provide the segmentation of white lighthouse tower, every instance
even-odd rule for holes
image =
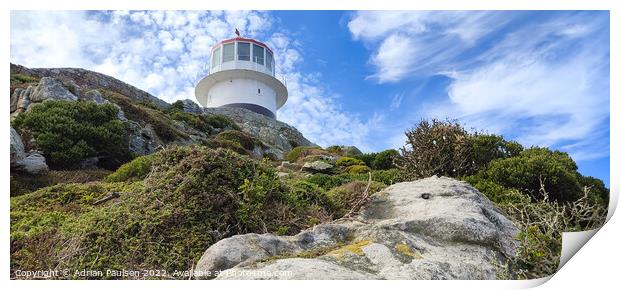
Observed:
[[[195,95],[199,103],[204,107],[229,107],[244,108],[272,118],[276,118],[276,110],[283,106],[289,96],[286,86],[275,77],[275,64],[272,50],[266,44],[253,39],[240,37],[237,30],[237,37],[221,41],[212,48],[211,53],[209,74],[199,81],[195,89]]]

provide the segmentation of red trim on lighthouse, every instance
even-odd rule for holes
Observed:
[[[217,47],[223,44],[228,43],[239,41],[255,43],[256,44],[265,47],[268,51],[272,53],[273,56],[273,51],[265,44],[259,41],[249,38],[240,37],[236,37],[234,38],[223,40],[218,43],[212,47],[212,51],[213,50]]]

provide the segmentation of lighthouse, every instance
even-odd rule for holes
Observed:
[[[214,107],[243,108],[275,119],[277,110],[284,105],[288,97],[287,87],[276,77],[273,51],[265,44],[255,39],[240,37],[237,30],[237,37],[221,41],[212,47],[208,75],[199,81],[195,89],[196,100],[204,107],[212,108]]]

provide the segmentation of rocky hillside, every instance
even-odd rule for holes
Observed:
[[[517,228],[484,196],[468,184],[448,178],[431,177],[413,182],[398,183],[376,194],[356,218],[338,220],[331,223],[319,225],[293,236],[277,236],[269,234],[249,234],[234,236],[220,241],[209,248],[196,265],[196,274],[208,278],[218,274],[217,279],[498,279],[499,263],[515,256],[518,243],[516,239]]]
[[[214,136],[229,127],[215,128],[209,121],[217,122],[217,116],[225,116],[238,125],[239,129],[259,141],[254,148],[247,148],[255,155],[269,157],[275,159],[284,159],[284,154],[296,146],[310,146],[314,144],[305,138],[297,129],[282,122],[268,118],[245,109],[203,109],[190,100],[178,101],[176,107],[177,111],[173,111],[171,105],[137,88],[106,75],[82,69],[66,68],[55,68],[51,69],[41,68],[30,69],[19,65],[11,64],[11,117],[14,118],[23,112],[31,110],[32,105],[49,100],[64,100],[75,101],[80,100],[93,101],[99,104],[111,103],[118,108],[118,119],[128,124],[130,129],[128,148],[131,153],[139,156],[149,154],[169,144],[197,144],[207,142]]]

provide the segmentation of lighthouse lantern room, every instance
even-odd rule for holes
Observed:
[[[224,40],[215,45],[211,50],[209,74],[199,81],[195,89],[195,94],[198,101],[203,107],[227,107],[244,108],[272,118],[276,118],[276,110],[283,106],[287,99],[288,93],[286,86],[275,76],[275,64],[273,52],[266,44],[256,40],[238,36],[234,38]]]

